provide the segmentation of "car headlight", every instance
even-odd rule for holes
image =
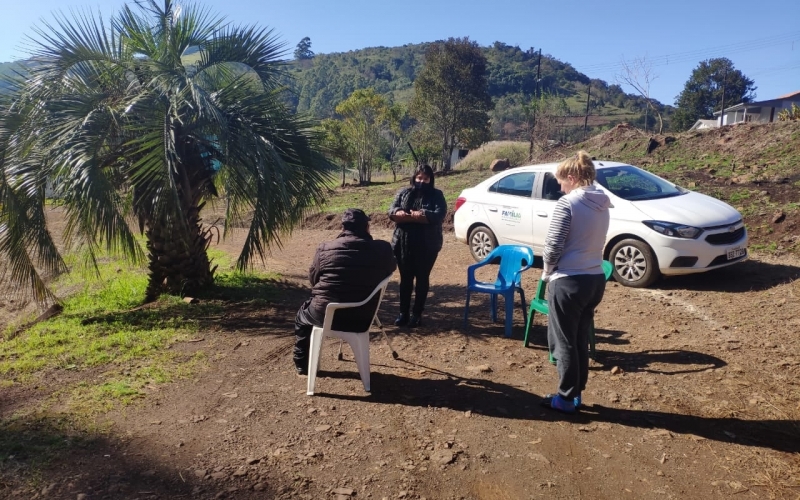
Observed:
[[[643,223],[651,229],[666,236],[680,238],[695,239],[704,231],[701,229],[696,227],[661,221],[643,221]]]

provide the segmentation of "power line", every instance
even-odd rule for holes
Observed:
[[[768,75],[772,74],[781,73],[798,69],[800,69],[800,60],[791,64],[787,65],[768,68],[763,68],[752,72],[748,72],[748,76]]]

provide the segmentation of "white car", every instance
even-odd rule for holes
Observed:
[[[604,249],[604,258],[612,263],[614,278],[623,285],[634,287],[648,287],[662,275],[677,275],[703,272],[736,263],[747,258],[748,235],[740,213],[728,204],[711,197],[682,188],[642,169],[626,164],[596,160],[597,184],[611,199],[610,224]],[[457,240],[468,243],[474,259],[481,260],[499,244],[519,244],[531,246],[537,256],[542,256],[545,239],[556,202],[562,194],[554,173],[558,163],[551,163],[515,168],[501,172],[462,192],[455,204],[454,229]]]

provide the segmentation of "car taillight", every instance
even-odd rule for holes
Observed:
[[[454,213],[456,211],[467,201],[465,197],[458,197],[455,203]]]

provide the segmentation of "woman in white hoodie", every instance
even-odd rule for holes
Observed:
[[[565,195],[558,200],[545,242],[543,279],[548,282],[548,338],[549,348],[557,363],[559,382],[557,393],[545,397],[542,402],[543,406],[565,413],[574,413],[581,405],[581,394],[587,384],[589,360],[588,345],[594,311],[604,296],[605,279],[602,267],[603,247],[608,229],[610,200],[606,194],[594,185],[596,174],[591,158],[585,151],[579,151],[576,155],[564,161],[557,167],[555,175]]]

